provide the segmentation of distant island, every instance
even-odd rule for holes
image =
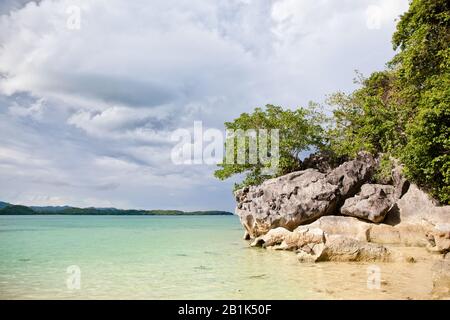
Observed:
[[[81,208],[69,206],[28,206],[12,204],[0,201],[0,215],[153,215],[176,216],[180,216],[184,215],[188,216],[197,215],[233,215],[233,213],[225,211],[191,211],[169,210],[146,210],[128,209],[106,208],[97,208],[93,207],[85,208]]]

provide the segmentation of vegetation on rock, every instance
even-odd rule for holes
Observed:
[[[450,203],[450,2],[443,0],[412,0],[408,11],[401,16],[392,39],[393,47],[397,52],[394,58],[388,62],[386,70],[375,72],[366,78],[359,75],[358,80],[360,87],[350,94],[339,92],[332,94],[326,102],[334,108],[332,117],[327,119],[322,115],[309,109],[285,110],[279,107],[268,106],[266,110],[256,109],[253,114],[243,114],[232,122],[226,123],[227,128],[253,129],[258,128],[280,128],[280,169],[271,176],[261,174],[264,163],[253,165],[224,165],[214,174],[222,180],[236,174],[248,173],[241,186],[260,183],[268,178],[285,174],[302,168],[301,162],[298,156],[301,151],[312,149],[334,154],[335,159],[353,158],[360,151],[367,151],[376,154],[383,154],[380,171],[377,176],[381,179],[386,179],[392,166],[389,159],[396,158],[403,164],[406,177],[428,191],[443,203]]]

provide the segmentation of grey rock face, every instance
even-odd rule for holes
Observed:
[[[356,160],[346,162],[330,172],[327,176],[327,181],[330,183],[339,187],[339,192],[341,196],[342,203],[345,199],[354,195],[358,192],[360,188],[371,176],[376,164],[374,158],[369,154],[365,153],[361,153]]]
[[[390,209],[391,209],[395,202],[395,189],[393,186],[376,184],[364,184],[361,188],[361,190],[359,194],[351,198],[347,199],[341,209],[341,214],[355,217],[377,223],[382,222]]]
[[[251,244],[251,246],[260,246],[266,248],[272,247],[273,249],[282,250],[296,250],[305,246],[310,246],[325,243],[325,234],[322,229],[317,228],[303,227],[301,226],[292,232],[284,228],[280,227],[271,230],[266,234],[255,239]]]
[[[301,228],[309,227],[312,228],[319,228],[329,235],[340,235],[355,239],[361,241],[367,241],[368,234],[370,229],[372,225],[366,222],[358,220],[357,218],[345,216],[323,216],[314,222],[310,224],[298,227]]]
[[[423,191],[418,188],[415,184],[411,184],[408,190],[396,204],[398,208],[398,215],[397,219],[399,223],[427,223],[431,225],[444,224],[450,224],[450,206],[438,206],[435,200],[431,198]]]
[[[385,247],[381,245],[359,241],[354,239],[338,235],[327,236],[326,242],[321,251],[313,255],[314,262],[333,261],[345,262],[362,261],[366,262],[371,261],[387,262],[391,260],[392,253]],[[298,257],[300,260],[304,259],[305,254],[300,251]]]
[[[325,173],[329,173],[333,168],[337,166],[332,159],[334,158],[330,154],[322,152],[318,152],[320,153],[313,153],[303,160],[302,164],[302,168],[305,169],[311,168],[316,169],[320,172]]]
[[[410,185],[410,182],[403,176],[402,172],[403,168],[402,166],[398,164],[398,161],[395,161],[395,165],[391,172],[392,178],[392,182],[395,189],[395,193],[394,194],[396,199],[400,199],[408,190]]]
[[[235,195],[237,203],[236,213],[240,218],[242,224],[251,237],[255,238],[266,233],[271,229],[282,227],[292,231],[298,226],[315,220],[322,216],[335,213],[340,205],[344,200],[358,192],[361,185],[369,179],[375,164],[374,160],[370,155],[362,154],[358,159],[344,163],[327,174],[311,169],[291,173],[287,175],[266,181],[260,185],[246,188],[236,191]]]
[[[358,240],[352,237],[348,237],[340,234],[329,234],[317,227],[310,225],[305,226],[300,226],[292,232],[284,228],[280,227],[271,230],[266,234],[255,239],[251,245],[280,250],[285,250],[296,251],[299,261],[304,262],[343,261],[347,262],[356,261],[380,261],[384,262],[389,261],[393,258],[392,252],[385,247],[381,245]]]

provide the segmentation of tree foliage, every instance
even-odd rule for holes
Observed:
[[[398,158],[405,166],[405,173],[409,178],[427,189],[444,203],[450,203],[450,2],[443,0],[413,0],[408,11],[400,19],[393,37],[393,47],[399,51],[388,64],[387,70],[374,73],[361,81],[361,87],[349,95],[338,93],[331,96],[330,103],[338,107],[334,111],[335,124],[329,135],[331,148],[338,154],[352,156],[359,150],[366,150],[376,153],[386,153]]]
[[[317,112],[313,111],[317,106],[312,104],[307,108],[299,108],[295,110],[284,110],[281,106],[267,105],[264,109],[260,108],[256,108],[253,113],[243,113],[233,121],[225,123],[226,130],[254,130],[265,129],[270,130],[275,129],[279,129],[279,154],[278,165],[276,171],[270,174],[265,173],[264,169],[268,169],[271,165],[270,161],[258,158],[256,163],[249,162],[249,143],[245,144],[246,151],[245,163],[229,163],[223,162],[215,173],[216,177],[223,180],[237,174],[244,174],[246,179],[240,184],[236,185],[236,188],[250,185],[259,184],[266,179],[284,174],[301,169],[300,153],[311,148],[322,144],[323,130],[320,125],[321,121],[321,114]],[[237,159],[237,150],[238,146],[234,142],[234,154]],[[271,142],[269,134],[269,151]]]
[[[330,127],[324,132],[323,116],[311,115],[308,110],[285,111],[279,107],[269,106],[266,110],[256,109],[253,114],[243,114],[233,122],[225,124],[227,128],[282,128],[281,140],[281,166],[276,175],[281,175],[301,168],[298,153],[311,147],[331,152],[338,158],[352,158],[361,150],[383,155],[381,175],[389,171],[389,159],[396,158],[404,165],[404,172],[408,178],[430,192],[443,203],[450,203],[450,0],[412,0],[408,11],[401,16],[391,40],[396,54],[383,71],[374,72],[368,78],[358,77],[359,88],[350,94],[339,92],[330,96],[328,102],[334,109]],[[256,165],[224,165],[216,172],[216,176],[223,179],[237,173],[248,173],[244,184],[258,184],[267,177],[261,175],[261,170],[266,164],[260,163]]]

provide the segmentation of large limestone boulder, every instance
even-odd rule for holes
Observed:
[[[341,204],[345,201],[344,200],[356,194],[364,183],[371,177],[376,164],[375,159],[369,154],[361,152],[356,160],[349,161],[344,163],[327,174],[327,181],[330,183],[339,187],[339,191]]]
[[[429,241],[427,238],[427,230],[424,226],[416,224],[408,224],[407,223],[394,226],[384,224],[371,224],[367,234],[367,241],[375,243],[384,244],[400,244],[406,246],[411,246],[424,247],[428,245]]]
[[[431,251],[440,253],[448,251],[450,244],[450,206],[441,206],[425,192],[419,189],[417,185],[411,184],[407,192],[398,200],[394,206],[388,213],[385,218],[384,223],[394,226],[400,233],[401,243],[413,246],[426,246]]]
[[[376,224],[364,221],[353,217],[345,216],[324,216],[310,224],[300,226],[295,230],[305,228],[318,228],[322,230],[328,235],[340,235],[360,241],[364,241],[381,244],[399,244],[407,246],[419,246],[421,247],[430,246],[430,234],[427,238],[428,229],[421,225],[415,224],[408,224],[406,223],[393,226],[385,224]]]
[[[292,232],[282,227],[278,227],[269,231],[268,233],[262,236],[257,237],[251,244],[251,246],[256,247],[271,248],[279,250],[295,250],[304,246],[312,245],[317,244],[321,244],[325,242],[325,234],[322,229],[306,227],[302,228],[300,227]]]
[[[434,226],[438,224],[445,224],[450,223],[450,206],[439,206],[436,201],[423,191],[419,189],[417,185],[411,184],[408,190],[396,204],[396,209],[389,213],[385,222],[393,225],[401,223],[420,224],[425,224],[430,226]]]
[[[395,188],[389,185],[371,184],[365,184],[361,187],[361,191],[355,196],[346,200],[340,211],[344,215],[355,217],[377,223],[382,222],[390,209],[391,209],[395,202]]]
[[[308,227],[304,227],[302,226],[296,229],[292,233],[288,234],[280,246],[280,249],[287,250],[294,250],[301,249],[308,252],[319,250],[324,244],[326,240],[325,236],[326,236],[325,232],[321,228]]]
[[[258,237],[252,242],[251,246],[257,246],[279,250],[287,250],[296,251],[299,261],[304,262],[312,262],[335,261],[347,262],[358,261],[377,261],[384,262],[392,260],[395,256],[390,250],[379,244],[370,243],[340,234],[328,234],[319,228],[310,225],[297,227],[293,232],[281,227],[270,230],[267,234]],[[341,227],[339,231],[349,231]],[[338,231],[335,229],[329,229],[332,231]]]
[[[306,252],[301,249],[298,252],[297,256],[300,262],[321,262],[328,261],[351,262],[372,262],[376,261],[381,262],[389,262],[392,258],[392,252],[382,245],[376,244],[355,240],[355,239],[339,235],[330,235],[326,237],[326,242],[320,249],[313,252]]]
[[[240,218],[242,224],[252,239],[267,233],[271,229],[282,227],[292,231],[298,226],[315,220],[323,216],[335,213],[344,201],[358,192],[362,184],[370,178],[375,162],[369,154],[362,154],[358,159],[344,163],[327,174],[311,169],[291,173],[287,175],[265,181],[261,185],[249,187],[236,191],[235,195],[237,203],[236,213]]]
[[[305,169],[311,168],[316,169],[321,172],[323,173],[327,173],[333,170],[337,165],[332,154],[328,152],[319,152],[317,153],[313,153],[311,154],[302,161],[302,168]]]
[[[393,185],[395,189],[394,195],[396,199],[400,199],[408,190],[410,186],[410,182],[406,179],[402,173],[403,171],[403,167],[399,162],[397,159],[393,159],[394,165],[393,169],[391,170],[392,182]]]
[[[266,234],[256,238],[251,244],[252,247],[270,247],[278,245],[282,243],[288,235],[292,233],[288,230],[282,227],[277,227],[279,228],[272,229],[267,233]]]
[[[324,216],[312,223],[307,225],[301,226],[296,229],[307,228],[318,228],[322,230],[329,235],[340,235],[355,239],[361,241],[366,241],[368,232],[372,225],[353,217],[341,216]]]

